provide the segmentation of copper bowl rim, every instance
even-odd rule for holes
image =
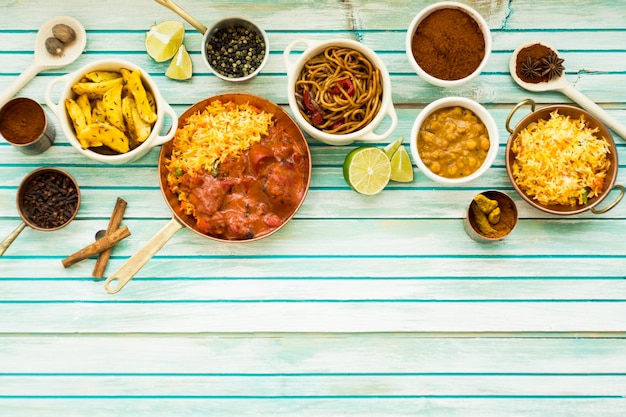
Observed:
[[[17,210],[23,222],[28,226],[36,230],[48,232],[58,230],[70,224],[75,218],[80,208],[81,200],[81,192],[78,183],[75,178],[63,169],[51,167],[43,167],[33,170],[23,178],[18,188],[16,199]],[[24,214],[22,206],[22,198],[28,184],[32,179],[45,172],[51,172],[58,173],[65,176],[70,179],[76,188],[77,194],[77,203],[76,208],[69,219],[61,225],[53,228],[47,228],[39,226],[28,219]]]
[[[594,116],[584,109],[571,105],[550,105],[535,110],[535,102],[529,99],[519,103],[511,110],[506,122],[506,127],[510,134],[506,147],[505,156],[506,171],[510,181],[518,194],[530,205],[544,212],[557,215],[574,215],[590,210],[596,214],[604,213],[614,207],[621,199],[624,194],[624,187],[615,184],[618,171],[618,156],[616,146],[610,131]],[[512,165],[515,157],[511,149],[513,138],[531,123],[549,117],[549,114],[556,110],[571,117],[578,117],[584,115],[587,126],[598,129],[598,136],[605,137],[609,144],[610,150],[609,156],[611,163],[607,175],[602,194],[592,198],[583,206],[549,205],[541,204],[526,194],[516,182],[512,174]],[[521,119],[514,128],[510,128],[509,124],[513,114],[524,104],[531,104],[532,111]],[[620,196],[609,206],[601,210],[596,210],[595,206],[605,199],[614,188],[621,188]]]

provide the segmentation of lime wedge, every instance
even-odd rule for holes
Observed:
[[[356,191],[361,194],[368,195],[374,195],[383,190],[390,180],[391,172],[391,163],[384,151],[380,148],[372,146],[362,146],[353,150],[346,156],[343,167],[344,178],[349,185]]]
[[[392,160],[391,159],[393,155],[402,144],[403,140],[403,137],[400,137],[400,138],[390,143],[383,148],[384,151],[390,160]]]
[[[165,73],[165,75],[169,78],[177,80],[185,80],[191,78],[192,74],[192,62],[190,56],[187,51],[183,43],[179,48],[176,54],[170,63]]]
[[[151,58],[158,62],[162,62],[172,58],[177,52],[183,41],[185,31],[183,23],[176,21],[165,21],[153,26],[152,26],[145,36],[145,47],[147,52]]]
[[[413,181],[414,176],[412,163],[409,155],[404,146],[400,146],[392,156],[391,161],[391,174],[390,179],[397,182],[409,182]]]

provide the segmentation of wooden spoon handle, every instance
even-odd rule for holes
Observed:
[[[207,31],[207,27],[200,22],[179,6],[171,0],[154,0],[158,3],[169,9],[180,16],[195,28],[203,35]]]

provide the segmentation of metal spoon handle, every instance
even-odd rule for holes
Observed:
[[[608,113],[601,107],[571,85],[568,84],[561,88],[560,87],[561,92],[585,109],[594,115],[621,137],[626,140],[626,126],[622,124]]]
[[[200,22],[179,6],[171,0],[154,0],[158,3],[169,9],[180,16],[190,24],[202,34],[203,34],[207,31],[207,27]]]
[[[0,245],[0,255],[1,257],[4,253],[13,242],[24,229],[26,225],[23,221],[11,234],[4,239]]]

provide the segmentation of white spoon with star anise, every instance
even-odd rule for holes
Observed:
[[[512,77],[518,85],[527,90],[534,92],[559,91],[565,95],[595,116],[607,126],[624,139],[626,139],[626,126],[618,121],[601,107],[572,86],[564,76],[563,62],[557,50],[542,42],[532,42],[521,45],[514,51],[509,62],[509,69]],[[518,54],[534,45],[539,45],[553,52],[541,60],[518,60]]]

